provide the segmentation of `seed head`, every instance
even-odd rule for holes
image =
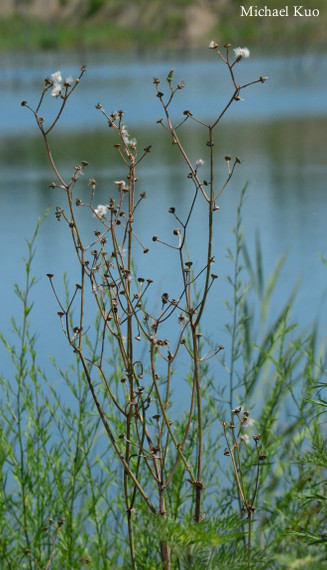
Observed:
[[[248,48],[244,47],[245,48],[238,47],[233,50],[234,52],[235,58],[239,60],[240,61],[242,57],[245,58],[249,58],[250,56],[250,51]]]

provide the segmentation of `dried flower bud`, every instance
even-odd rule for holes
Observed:
[[[172,68],[169,73],[167,77],[167,80],[170,84],[171,82],[173,77],[174,69],[175,68]]]

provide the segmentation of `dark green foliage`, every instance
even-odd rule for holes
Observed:
[[[108,0],[88,0],[87,4],[87,8],[86,17],[89,17],[95,14],[106,4]]]

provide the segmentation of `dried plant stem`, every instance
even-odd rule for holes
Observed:
[[[210,194],[208,208],[208,229],[207,252],[207,264],[204,288],[203,289],[203,294],[202,298],[196,319],[195,323],[196,327],[200,322],[202,316],[206,301],[209,288],[211,266],[212,254],[213,225],[214,192],[214,174],[213,170],[214,160],[214,154],[213,129],[211,126],[209,129],[209,141],[210,155]]]
[[[152,376],[155,389],[158,400],[159,406],[164,418],[165,423],[169,432],[171,438],[178,453],[178,454],[182,461],[186,470],[191,478],[191,482],[195,482],[196,480],[191,468],[186,459],[184,455],[182,450],[182,446],[176,439],[172,429],[171,424],[168,418],[165,405],[162,399],[155,370],[155,350],[152,344],[150,348],[151,362]]]
[[[197,436],[198,440],[197,449],[197,465],[195,491],[195,503],[194,520],[199,523],[201,519],[201,497],[203,488],[201,478],[202,480],[203,442],[202,410],[202,399],[200,382],[199,371],[198,340],[196,327],[191,323],[192,336],[193,342],[193,364],[194,368],[193,375],[196,392],[197,416]]]
[[[248,542],[247,553],[248,567],[250,567],[251,558],[252,538],[252,513],[249,509],[248,514]]]
[[[202,500],[205,476],[204,451],[203,382],[204,362],[222,349],[203,351],[201,339],[201,323],[212,284],[217,277],[211,270],[213,261],[213,214],[219,208],[216,202],[226,188],[240,160],[236,158],[231,168],[230,157],[226,157],[228,174],[224,183],[215,189],[214,170],[214,130],[242,89],[256,82],[237,86],[227,44],[225,57],[216,49],[219,56],[228,68],[234,91],[221,112],[210,125],[185,110],[183,119],[174,127],[169,108],[176,93],[184,87],[183,81],[173,88],[173,69],[168,75],[168,98],[159,89],[159,79],[154,80],[156,91],[165,115],[159,122],[170,135],[173,144],[178,150],[187,169],[187,177],[193,186],[193,192],[185,215],[176,214],[174,206],[169,211],[178,222],[172,244],[154,235],[153,239],[179,256],[180,289],[178,299],[173,299],[168,292],[161,295],[161,305],[153,312],[147,309],[146,292],[153,280],[137,276],[134,265],[134,246],[141,247],[145,254],[148,250],[134,230],[135,210],[146,196],[145,191],[136,197],[137,178],[135,169],[150,151],[151,146],[145,147],[139,158],[135,139],[130,139],[125,123],[123,110],[106,114],[100,103],[96,105],[120,141],[114,145],[127,173],[127,180],[115,181],[116,198],[110,198],[106,205],[94,206],[96,182],[92,177],[89,181],[91,194],[87,204],[75,198],[75,186],[87,161],[75,166],[71,179],[65,182],[52,156],[48,137],[61,117],[67,101],[85,72],[85,66],[71,88],[70,78],[61,87],[61,73],[57,72],[48,78],[35,111],[23,102],[32,112],[42,135],[49,161],[57,180],[51,186],[65,191],[68,206],[67,212],[57,207],[56,216],[58,220],[62,217],[69,228],[73,245],[80,268],[80,279],[72,296],[67,295],[66,303],[61,302],[53,283],[52,274],[47,274],[60,309],[59,315],[63,331],[81,364],[95,405],[106,433],[123,468],[123,492],[127,523],[130,565],[137,570],[137,528],[134,521],[139,495],[152,514],[167,518],[166,503],[171,504],[168,489],[176,474],[178,465],[187,472],[187,480],[193,487],[193,519],[198,524],[202,519]],[[175,429],[169,413],[172,379],[183,346],[190,361],[190,384],[186,418],[181,428]],[[206,129],[208,138],[206,144],[209,154],[209,180],[200,179],[198,169],[205,163],[201,157],[193,163],[177,132],[188,119],[195,121],[197,128]],[[186,239],[191,230],[198,200],[203,200],[207,208],[207,239],[200,268],[194,270],[192,261],[186,260]],[[239,450],[238,434],[233,446],[229,446],[239,494],[249,515],[249,552],[251,548],[251,506],[247,502]],[[76,215],[76,206],[87,206],[102,229],[94,231],[94,237],[83,245]],[[97,350],[92,352],[84,323],[89,286],[97,308]],[[62,98],[59,110],[47,130],[39,113],[45,94],[53,86],[52,96]],[[159,537],[157,547],[163,568],[170,570],[172,563],[171,545]],[[110,410],[100,403],[92,371],[98,371]],[[177,310],[179,323],[177,337],[163,338],[166,322],[175,319]],[[107,371],[108,353],[114,343],[118,357],[114,367],[116,384]],[[78,326],[72,327],[72,311],[78,302]],[[233,398],[233,370],[231,366],[230,389],[230,403]],[[148,495],[152,488],[156,492],[157,507]],[[147,410],[155,405],[156,413],[150,420]],[[125,430],[117,436],[115,422]],[[71,514],[74,506],[75,490],[73,485]],[[164,382],[160,382],[162,367],[164,371]],[[233,329],[238,325],[235,314]],[[235,353],[232,345],[232,367]],[[257,475],[255,497],[259,480]]]
[[[48,560],[44,568],[44,570],[49,570],[55,553],[56,543],[57,540],[60,532],[61,526],[59,525],[57,525],[55,533],[55,535],[52,539],[52,544]]]
[[[104,413],[96,395],[96,393],[91,379],[86,361],[81,351],[76,347],[75,350],[81,359],[83,367],[88,383],[91,393],[99,414],[105,429],[114,448],[124,468],[132,480],[135,485],[138,489],[143,499],[148,506],[151,512],[155,514],[158,513],[156,509],[152,504],[139,482],[130,468],[129,464],[124,457],[121,452],[114,436],[105,417]]]
[[[236,478],[237,487],[244,505],[245,507],[247,504],[247,503],[239,477],[238,473],[238,469],[235,461],[233,449],[231,447],[230,450],[230,456],[231,456],[234,469],[235,478]]]

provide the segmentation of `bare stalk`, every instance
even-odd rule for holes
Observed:
[[[259,82],[264,82],[264,78],[241,85],[237,84],[234,65],[242,59],[242,54],[230,63],[229,44],[225,45],[225,56],[214,43],[213,48],[226,66],[231,80],[233,93],[211,124],[207,124],[187,110],[175,126],[169,111],[176,95],[184,88],[183,82],[173,85],[173,69],[167,75],[168,95],[160,92],[160,79],[154,79],[156,92],[165,116],[158,121],[171,138],[183,161],[193,190],[186,213],[180,214],[172,206],[169,211],[179,224],[173,232],[173,242],[153,236],[159,247],[167,247],[179,257],[179,297],[173,300],[168,292],[162,292],[160,308],[152,312],[148,308],[146,297],[153,280],[137,275],[133,261],[134,247],[140,247],[145,255],[149,250],[134,230],[135,213],[146,196],[145,191],[137,195],[139,166],[152,147],[147,145],[140,153],[135,139],[131,138],[127,130],[123,110],[107,114],[100,103],[96,105],[116,138],[114,146],[127,175],[125,180],[114,180],[115,193],[106,204],[95,206],[96,180],[89,179],[90,199],[85,203],[75,196],[76,186],[87,163],[83,161],[75,167],[70,179],[65,181],[52,155],[49,138],[61,118],[67,102],[86,70],[84,66],[74,83],[69,79],[62,84],[59,71],[47,79],[35,110],[24,101],[23,105],[32,112],[42,136],[48,158],[56,180],[50,185],[65,192],[68,209],[57,208],[56,216],[68,225],[73,245],[80,268],[80,281],[71,297],[63,303],[55,288],[52,274],[47,274],[60,309],[58,313],[64,334],[82,364],[89,389],[107,436],[123,468],[123,489],[127,522],[130,560],[133,570],[137,569],[137,528],[133,522],[139,496],[151,512],[167,519],[166,502],[169,485],[173,482],[177,467],[181,463],[186,473],[187,480],[194,488],[194,520],[200,523],[204,483],[202,377],[203,363],[222,349],[220,344],[216,350],[203,351],[201,339],[201,322],[216,275],[212,273],[213,251],[214,214],[219,208],[217,202],[227,187],[240,160],[226,157],[227,173],[224,183],[216,188],[215,171],[214,134],[217,126],[244,88]],[[171,396],[172,375],[177,366],[177,358],[184,349],[190,360],[192,379],[190,383],[187,406],[187,417],[178,441],[169,409]],[[187,254],[187,240],[199,200],[205,201],[207,208],[207,239],[201,267],[195,269]],[[183,140],[182,129],[188,120],[206,131],[209,168],[209,179],[202,180],[199,168],[205,163],[203,159],[192,160]],[[241,435],[233,432],[233,443],[228,445],[239,495],[249,518],[249,553],[251,549],[252,510],[259,483],[259,468],[252,501],[247,498],[240,455]],[[85,306],[89,295],[93,296],[100,326],[98,332],[99,346],[93,353],[85,340]],[[87,207],[102,230],[96,229],[92,238],[81,238],[76,210],[80,206]],[[59,97],[60,107],[54,120],[46,127],[40,112],[46,93],[50,88],[54,97]],[[117,388],[106,368],[112,345],[118,350],[117,369],[122,376]],[[171,547],[159,539],[158,550],[165,570],[171,569]],[[177,318],[180,330],[173,341],[163,336],[164,324]],[[100,404],[94,377],[95,370],[99,374],[105,390],[109,410]],[[73,327],[71,315],[78,303],[78,326]],[[148,496],[148,489],[155,489],[157,505]],[[116,422],[124,424],[124,433],[117,435]],[[194,466],[188,459],[195,450]],[[194,438],[191,428],[192,424],[196,426]],[[160,378],[163,369],[165,378]]]

